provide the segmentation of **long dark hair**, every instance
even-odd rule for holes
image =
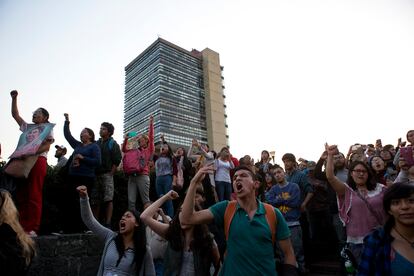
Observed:
[[[348,172],[347,184],[355,191],[357,190],[356,184],[352,177],[352,173],[354,169],[357,165],[361,165],[367,170],[368,176],[366,184],[367,189],[370,191],[374,190],[377,184],[374,179],[373,174],[371,170],[365,162],[359,161],[355,161],[350,164]]]
[[[187,152],[186,152],[185,148],[181,147],[179,147],[175,150],[178,151],[176,150],[181,149],[183,152],[183,162],[184,164],[188,162],[189,160],[187,156]],[[181,157],[182,156],[176,156],[177,163],[178,163]]]
[[[211,252],[213,245],[213,240],[206,224],[202,224],[198,225],[194,225],[193,234],[193,240],[190,245],[191,250],[193,251],[196,249],[204,256],[209,256]],[[176,251],[182,251],[184,248],[184,230],[181,228],[179,216],[181,210],[179,210],[174,217],[170,222],[170,226],[166,234],[166,238],[169,242],[172,249]],[[195,210],[197,211],[201,209],[195,204]]]
[[[389,213],[392,200],[397,199],[401,199],[410,197],[414,192],[414,185],[407,183],[403,183],[399,182],[392,185],[385,191],[383,199],[383,206],[385,213]],[[389,234],[391,230],[395,224],[395,219],[394,217],[390,215],[387,220],[387,221],[384,226],[384,231]]]
[[[173,160],[174,156],[172,149],[168,143],[166,142],[165,142],[161,144],[161,148],[162,147],[166,145],[168,149],[168,151],[166,155],[164,156],[167,157],[171,160]],[[160,152],[160,156],[161,158],[161,154]]]
[[[134,251],[134,260],[136,271],[136,275],[139,275],[140,269],[143,263],[143,260],[146,253],[146,237],[145,226],[140,218],[140,213],[135,210],[128,210],[128,212],[131,212],[134,216],[138,225],[135,229],[133,235]],[[115,242],[119,257],[117,261],[116,266],[118,266],[122,258],[125,254],[125,248],[123,240],[122,235],[118,234],[115,238]]]

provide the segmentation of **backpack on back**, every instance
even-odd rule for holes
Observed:
[[[265,209],[265,214],[266,220],[270,229],[273,243],[274,244],[276,240],[276,230],[277,222],[276,213],[273,206],[269,204],[265,203],[262,203]],[[236,200],[232,200],[234,201],[229,201],[224,214],[224,231],[226,242],[228,239],[230,226],[235,213],[236,212],[237,202]]]
[[[129,174],[136,173],[140,173],[144,171],[146,165],[145,158],[143,151],[142,151],[138,149],[133,149],[135,150],[130,150],[124,153],[123,160],[122,165],[123,163],[123,169],[124,173]]]

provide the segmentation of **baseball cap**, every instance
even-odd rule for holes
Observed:
[[[67,148],[65,146],[61,145],[55,145],[56,150],[57,149],[61,149],[62,150],[66,153],[67,152]]]

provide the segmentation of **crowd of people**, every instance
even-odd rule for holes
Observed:
[[[68,150],[63,146],[56,146],[57,170],[67,170],[68,185],[65,191],[65,233],[93,231],[105,244],[97,275],[219,275],[305,275],[309,270],[309,265],[322,250],[343,260],[343,273],[350,275],[408,275],[414,272],[414,163],[413,159],[414,129],[407,132],[407,142],[399,140],[397,145],[382,145],[380,139],[374,144],[353,144],[345,155],[334,145],[326,145],[318,160],[312,161],[298,158],[293,153],[285,153],[282,158],[283,165],[276,164],[267,150],[262,150],[260,162],[256,162],[248,155],[235,159],[227,146],[215,151],[194,138],[189,148],[179,147],[173,149],[162,134],[160,141],[154,141],[153,117],[149,116],[148,133],[127,132],[121,146],[112,138],[115,128],[111,123],[103,122],[100,127],[98,141],[92,128],[83,128],[78,141],[71,133],[69,115],[64,113],[64,136],[74,151],[68,159],[64,157]],[[42,205],[42,188],[47,166],[46,156],[54,139],[52,131],[40,144],[34,155],[37,159],[23,184],[12,185],[14,178],[5,171],[0,192],[0,264],[9,264],[8,269],[17,269],[8,259],[14,257],[14,261],[24,272],[35,254],[33,238],[38,235]],[[122,170],[128,180],[127,191],[128,209],[117,224],[113,223],[114,172]],[[20,117],[17,106],[17,91],[12,91],[12,115],[23,132],[28,124]],[[48,122],[49,115],[46,109],[40,108],[33,113],[32,123],[39,127]],[[12,256],[7,254],[11,247],[16,254]]]

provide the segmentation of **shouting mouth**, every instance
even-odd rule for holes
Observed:
[[[124,231],[126,227],[126,225],[124,221],[121,221],[120,224],[120,231]]]
[[[237,182],[236,185],[236,192],[239,193],[243,190],[243,187],[241,183],[239,182]]]

